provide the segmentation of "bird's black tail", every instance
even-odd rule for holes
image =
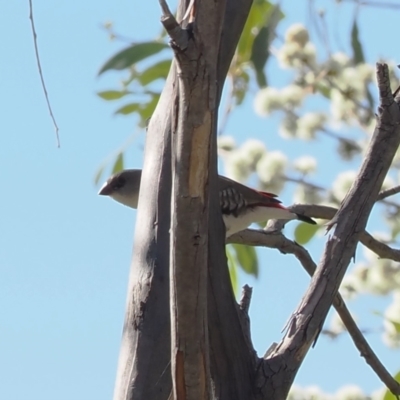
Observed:
[[[298,219],[304,222],[315,225],[317,223],[314,220],[309,217],[305,216],[306,215],[296,214]]]

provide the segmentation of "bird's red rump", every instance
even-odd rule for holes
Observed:
[[[274,198],[278,197],[278,195],[268,192],[260,191],[258,192],[266,196]]]
[[[274,194],[267,192],[259,191],[258,193],[266,197],[271,204],[269,205],[272,207],[282,208],[282,206],[279,206],[281,202],[281,201],[276,198],[278,196]]]

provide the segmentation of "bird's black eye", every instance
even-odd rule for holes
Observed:
[[[120,177],[120,178],[114,181],[112,186],[113,188],[113,190],[118,190],[125,186],[125,179]]]

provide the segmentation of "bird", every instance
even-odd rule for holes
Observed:
[[[253,223],[260,222],[265,222],[270,219],[281,219],[288,220],[297,219],[304,222],[315,225],[315,221],[309,217],[304,215],[295,213],[283,206],[275,194],[256,190],[226,177],[218,175],[219,187],[219,197],[221,210],[226,230],[226,238],[245,229]],[[139,192],[142,170],[138,169],[126,169],[112,175],[103,185],[98,192],[99,195],[108,196],[114,200],[128,207],[136,209],[138,205]]]

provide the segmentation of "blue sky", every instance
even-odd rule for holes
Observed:
[[[121,75],[110,73],[98,79],[96,75],[103,62],[126,44],[117,41],[110,42],[100,24],[112,20],[118,32],[137,41],[153,38],[161,29],[158,2],[121,1],[47,2],[36,0],[34,9],[40,55],[49,95],[60,130],[61,148],[57,150],[54,130],[45,104],[36,64],[27,2],[13,1],[3,3],[0,18],[0,70],[2,94],[0,129],[0,174],[2,185],[0,239],[0,297],[1,311],[0,334],[0,397],[10,400],[28,399],[33,400],[109,400],[113,390],[124,311],[133,234],[135,212],[99,196],[93,181],[97,167],[133,134],[139,134],[128,152],[127,165],[141,167],[144,136],[132,118],[112,115],[116,105],[100,100],[95,93],[100,90],[116,88]],[[251,314],[254,344],[260,355],[281,337],[281,330],[307,287],[308,279],[295,259],[272,250],[260,249],[261,277],[256,281],[241,274],[241,282],[255,286]],[[317,384],[327,391],[333,391],[345,384],[356,383],[368,392],[382,385],[358,354],[346,334],[334,341],[321,337],[315,349],[310,351],[295,381],[300,385]],[[338,169],[349,169],[358,163],[331,166],[335,159],[330,140],[325,138],[313,143],[283,140],[277,134],[277,119],[266,120],[255,116],[251,97],[230,119],[226,131],[240,142],[249,137],[256,137],[264,141],[269,149],[281,150],[291,157],[324,154],[324,161],[315,180],[325,186],[329,186]],[[368,60],[375,62],[382,55],[394,59],[398,47],[393,27],[397,26],[398,13],[366,8],[361,14],[360,29]],[[377,298],[362,298],[350,304],[362,324],[373,329],[368,338],[392,373],[400,369],[399,354],[382,346],[379,332],[380,320],[370,312],[381,308],[389,300]],[[283,1],[286,16],[282,30],[294,22],[307,23],[307,1]],[[351,6],[343,6],[335,18],[344,49],[348,49],[346,30],[353,15]],[[268,70],[269,81],[282,87],[289,79],[272,63]],[[309,249],[317,261],[322,250],[317,241],[310,244]],[[290,188],[282,194],[283,201],[290,202]],[[331,1],[316,1],[322,6],[331,6]],[[293,222],[286,234],[292,237]]]

